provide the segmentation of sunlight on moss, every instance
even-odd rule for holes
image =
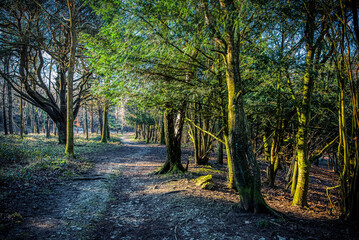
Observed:
[[[217,173],[222,174],[227,172],[223,170],[213,169],[212,166],[208,165],[206,165],[200,168],[193,169],[192,172],[201,173]]]

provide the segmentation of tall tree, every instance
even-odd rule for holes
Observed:
[[[250,22],[244,22],[251,19],[250,14],[256,14],[253,12],[248,12],[248,1],[237,2],[229,0],[229,1],[220,0],[211,5],[211,2],[203,0],[202,7],[206,23],[210,31],[210,35],[219,43],[221,53],[224,59],[228,97],[228,130],[225,134],[225,138],[228,138],[227,155],[230,156],[233,173],[237,190],[240,196],[240,205],[243,210],[254,212],[266,212],[269,208],[265,202],[261,192],[261,187],[260,170],[251,145],[247,119],[244,107],[244,89],[240,66],[240,54],[242,46],[242,39],[249,30]],[[213,11],[218,11],[218,15]],[[243,25],[243,29],[238,28]],[[220,19],[223,19],[220,25]],[[223,23],[223,28],[220,27]]]
[[[293,182],[293,191],[294,189],[293,205],[306,206],[307,204],[307,197],[309,180],[310,164],[308,153],[308,134],[311,115],[311,104],[312,94],[314,87],[315,75],[315,71],[318,70],[319,61],[322,53],[321,50],[320,45],[327,31],[327,24],[328,16],[323,12],[318,12],[318,6],[315,0],[308,0],[302,10],[305,16],[304,23],[304,39],[306,54],[303,81],[302,97],[301,102],[297,104],[298,122],[299,123],[297,137],[297,152],[298,172],[293,176],[296,178]],[[316,18],[321,17],[321,22],[318,28]],[[319,27],[319,34],[315,35],[315,34],[318,29]]]
[[[74,120],[73,107],[74,109],[73,102],[73,85],[75,69],[76,53],[78,41],[77,43],[77,32],[76,28],[78,23],[78,10],[76,7],[76,2],[73,0],[67,0],[67,2],[69,13],[69,22],[70,46],[70,52],[69,67],[67,79],[66,84],[67,82],[67,115],[66,144],[65,153],[71,156],[74,156]]]

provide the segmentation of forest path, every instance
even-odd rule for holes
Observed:
[[[213,198],[207,198],[215,192],[199,189],[190,179],[197,176],[192,175],[174,176],[169,175],[161,176],[151,175],[156,170],[162,166],[166,158],[166,148],[157,144],[145,144],[131,141],[128,134],[122,138],[123,146],[122,150],[113,162],[118,163],[121,174],[113,179],[110,195],[106,210],[103,214],[102,219],[97,221],[96,229],[89,239],[219,239],[241,239],[245,236],[253,235],[254,239],[259,239],[261,235],[244,233],[234,227],[236,217],[241,216],[243,224],[249,224],[247,217],[245,222],[243,216],[248,217],[248,214],[233,213],[231,209],[233,204],[239,200],[235,198],[222,200],[226,197],[220,194]],[[97,172],[105,172],[112,171],[112,165],[103,160],[102,164],[96,165],[98,168]],[[229,193],[222,193],[228,197]],[[222,201],[219,205],[216,200]]]
[[[91,173],[51,185],[46,189],[21,204],[23,221],[13,229],[9,233],[5,239],[65,239],[73,240],[84,239],[120,239],[124,240],[153,239],[207,239],[254,239],[258,240],[273,239],[289,240],[294,239],[327,239],[345,235],[348,230],[344,228],[337,229],[337,222],[299,221],[283,221],[268,215],[256,215],[240,212],[233,207],[238,201],[238,194],[226,188],[226,175],[224,166],[195,166],[191,164],[189,173],[181,175],[167,175],[161,176],[150,174],[163,165],[166,158],[166,147],[156,144],[146,144],[131,140],[131,134],[125,134],[121,140],[123,144],[116,149],[102,153],[93,153],[90,157],[94,162],[94,167]],[[215,186],[212,190],[204,190],[194,184],[193,179],[206,174],[212,174]],[[186,162],[192,154],[184,149],[182,159]],[[359,239],[354,236],[345,239]]]
[[[121,139],[122,145],[118,150],[92,154],[91,158],[94,162],[94,167],[90,174],[65,181],[49,188],[47,193],[40,195],[36,204],[33,200],[24,206],[29,210],[23,216],[23,222],[9,233],[8,239],[137,239],[240,239],[249,234],[238,230],[238,222],[230,207],[238,200],[237,196],[225,191],[217,192],[199,189],[190,179],[200,176],[194,173],[178,176],[167,175],[163,176],[150,175],[163,164],[166,158],[166,147],[156,144],[146,144],[134,141],[130,139],[131,134],[125,134]],[[249,225],[248,214],[240,215],[240,225]],[[254,240],[261,237],[254,232]],[[186,153],[183,158],[187,158]]]
[[[140,172],[143,173],[144,167],[149,171],[155,170],[160,164],[149,164],[144,166],[142,161],[142,168],[139,167],[136,159],[144,159],[148,158],[151,151],[155,155],[158,149],[163,149],[163,147],[157,147],[134,142],[130,140],[130,134],[126,134],[121,138],[122,146],[116,151],[109,151],[101,154],[95,153],[88,157],[94,161],[94,166],[90,174],[85,175],[61,182],[42,191],[40,195],[24,203],[24,208],[27,208],[22,224],[11,230],[6,238],[11,239],[97,239],[93,235],[96,231],[96,225],[102,218],[107,219],[104,214],[111,200],[111,194],[112,188],[119,178],[125,178],[124,185],[131,186],[133,181],[137,181],[135,175]]]

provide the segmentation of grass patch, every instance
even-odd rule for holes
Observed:
[[[54,136],[47,138],[41,134],[29,134],[22,139],[18,136],[14,135],[8,136],[0,135],[0,179],[3,183],[11,181],[33,183],[39,182],[54,177],[58,177],[67,178],[88,172],[92,167],[92,162],[87,158],[95,153],[107,152],[119,148],[120,144],[120,135],[116,134],[112,135],[107,144],[100,143],[100,137],[97,135],[90,135],[87,141],[83,135],[75,134],[75,149],[76,159],[70,159],[65,156],[65,145],[58,144],[58,139]]]

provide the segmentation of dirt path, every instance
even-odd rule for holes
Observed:
[[[166,149],[162,146],[132,142],[127,134],[122,137],[122,145],[119,151],[109,151],[104,154],[91,156],[95,163],[94,168],[91,174],[70,180],[50,188],[41,195],[36,203],[32,200],[28,205],[23,206],[28,209],[23,214],[24,219],[21,225],[9,232],[7,239],[137,239],[255,239],[259,240],[270,239],[326,239],[331,237],[330,226],[326,222],[314,228],[312,222],[285,222],[267,215],[256,215],[238,212],[233,206],[238,202],[238,196],[222,184],[217,184],[213,190],[203,190],[198,187],[190,180],[204,174],[194,171],[182,176],[158,176],[150,175],[163,164],[166,157]],[[225,175],[217,174],[217,181],[225,182]],[[343,235],[347,229],[343,229]]]

